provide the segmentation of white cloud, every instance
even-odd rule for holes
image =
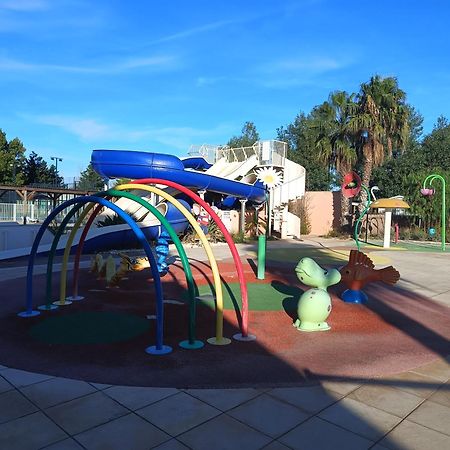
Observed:
[[[119,124],[105,123],[93,118],[85,118],[57,115],[46,115],[36,116],[22,115],[23,118],[42,124],[59,128],[77,137],[84,142],[92,144],[126,143],[140,143],[140,145],[146,145],[151,140],[169,147],[186,152],[190,146],[195,143],[202,143],[206,141],[216,141],[216,136],[228,135],[232,133],[232,129],[229,125],[222,124],[210,129],[201,129],[183,126],[181,127],[163,127],[159,128],[153,127],[131,128]]]
[[[6,71],[25,72],[35,71],[36,72],[60,72],[75,73],[98,74],[102,74],[106,73],[110,74],[136,70],[141,69],[162,69],[173,68],[177,66],[177,57],[169,55],[164,55],[160,56],[136,57],[114,62],[100,66],[78,66],[51,64],[34,63],[22,61],[5,57],[0,57],[0,70]]]
[[[233,20],[227,20],[219,21],[184,30],[173,34],[162,37],[148,43],[149,45],[156,44],[178,40],[186,38],[217,29],[233,24],[234,24],[246,21],[243,19],[237,19]]]
[[[34,120],[39,123],[60,128],[79,137],[80,139],[88,141],[104,139],[111,135],[112,130],[108,125],[102,124],[93,119],[86,119],[55,115],[44,115],[35,117]]]

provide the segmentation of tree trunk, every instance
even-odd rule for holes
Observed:
[[[364,160],[363,169],[362,180],[362,184],[369,188],[370,181],[373,167],[373,148],[374,142],[368,142],[364,144],[363,149]],[[360,198],[361,202],[359,206],[359,211],[362,212],[366,205],[367,201],[367,193],[362,189],[360,194]]]

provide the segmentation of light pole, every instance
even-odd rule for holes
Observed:
[[[54,156],[51,156],[51,160],[54,161],[55,161],[55,184],[57,184],[58,176],[58,162],[62,162],[63,160],[62,158]]]

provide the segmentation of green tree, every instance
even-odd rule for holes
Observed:
[[[84,190],[103,190],[104,182],[101,176],[95,172],[93,168],[91,162],[85,170],[81,172],[80,179],[78,183],[78,188]]]
[[[317,131],[315,144],[319,151],[319,159],[332,171],[337,171],[340,177],[352,169],[357,159],[355,148],[354,134],[350,128],[349,123],[352,114],[355,110],[356,106],[353,100],[354,94],[349,94],[344,91],[337,91],[330,94],[329,99],[321,105],[313,109],[312,115],[313,125]]]
[[[16,137],[8,143],[8,150],[11,160],[10,164],[11,170],[11,182],[16,185],[21,185],[25,182],[24,172],[23,174],[26,161],[25,154],[26,150],[22,142]]]
[[[21,141],[17,138],[15,138],[9,142],[7,140],[6,135],[0,128],[0,181],[1,183],[22,185],[23,181],[23,177],[22,173],[25,160],[25,149]]]
[[[426,166],[432,169],[450,170],[450,124],[446,118],[440,115],[431,133],[424,138],[422,145],[422,156],[425,162]]]
[[[245,122],[245,123],[241,131],[241,136],[233,136],[226,144],[231,148],[245,147],[249,147],[259,140],[259,135],[257,131],[256,127],[253,122]]]
[[[319,154],[315,144],[315,136],[311,118],[309,118],[301,111],[296,117],[294,122],[284,127],[277,128],[277,139],[288,143],[287,158],[303,166],[306,171],[306,190],[311,191],[321,191],[330,189],[330,180],[329,173],[319,161]]]
[[[383,78],[376,75],[367,83],[363,83],[357,98],[358,108],[349,123],[349,128],[358,136],[357,145],[359,160],[362,165],[362,182],[368,186],[370,182],[373,168],[381,165],[387,157],[391,157],[394,149],[399,153],[403,151],[410,135],[409,121],[410,113],[406,104],[406,93],[400,89],[396,78],[392,77]]]
[[[56,168],[53,164],[49,167],[47,163],[43,158],[33,151],[29,156],[26,161],[25,168],[25,180],[26,184],[50,184],[58,186],[62,184],[63,180],[56,171]]]

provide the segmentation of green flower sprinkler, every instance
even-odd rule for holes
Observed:
[[[293,325],[299,330],[308,332],[329,330],[331,328],[326,321],[332,309],[331,298],[327,291],[328,287],[339,283],[341,276],[340,272],[336,269],[327,270],[322,268],[311,258],[305,257],[300,260],[295,269],[296,274],[299,280],[304,284],[313,288],[304,292],[299,300],[297,312],[298,318]]]

